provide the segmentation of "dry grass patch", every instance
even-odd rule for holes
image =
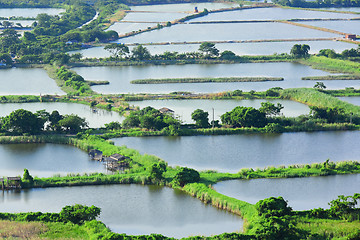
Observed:
[[[47,231],[48,231],[48,227],[42,223],[38,222],[20,222],[4,221],[0,221],[0,238],[3,239],[40,239],[38,235]]]
[[[108,20],[111,22],[107,23],[104,23],[104,25],[106,28],[111,26],[113,23],[118,22],[124,18],[126,14],[125,10],[121,9],[119,10],[109,17]]]

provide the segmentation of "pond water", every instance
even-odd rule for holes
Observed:
[[[329,73],[319,70],[313,69],[308,66],[294,63],[246,63],[242,64],[197,64],[175,65],[158,65],[136,66],[108,67],[110,66],[98,67],[79,67],[72,69],[88,80],[106,80],[110,82],[110,85],[93,86],[92,89],[100,93],[167,93],[175,91],[186,91],[203,93],[212,92],[233,91],[237,89],[249,91],[254,90],[258,91],[262,90],[266,90],[272,87],[280,87],[284,88],[299,87],[313,87],[316,81],[303,81],[300,77],[313,76],[329,75]],[[175,78],[198,77],[236,77],[234,76],[245,77],[265,76],[270,77],[284,77],[285,81],[267,82],[249,82],[205,83],[187,83],[165,84],[130,84],[130,80],[156,78]],[[328,89],[336,89],[348,87],[360,88],[360,81],[352,80],[338,80],[325,83]]]
[[[34,68],[12,68],[8,69],[0,69],[0,82],[1,86],[0,91],[0,95],[21,95],[26,94],[30,95],[49,94],[65,94],[56,84],[54,80],[49,77],[44,69]]]
[[[110,26],[108,30],[112,30],[117,32],[119,34],[123,34],[146,29],[149,27],[152,27],[158,25],[155,23],[135,23],[121,22],[117,22]],[[101,47],[102,49],[104,48],[102,47]],[[102,56],[97,56],[100,57]]]
[[[348,102],[355,105],[359,105],[360,107],[360,97],[356,96],[354,97],[338,97],[340,100]]]
[[[293,9],[279,8],[255,8],[253,9],[246,9],[226,12],[212,13],[207,15],[203,17],[190,20],[190,22],[207,21],[223,21],[246,20],[279,20],[302,19],[315,19],[338,18],[349,18],[358,17],[358,15],[354,14],[337,13],[329,12],[312,11],[304,10]]]
[[[360,12],[360,7],[351,7],[345,8],[347,7],[343,7],[341,8],[318,8],[321,9],[327,10],[340,11],[355,12]]]
[[[359,193],[360,179],[360,174],[352,174],[350,175],[343,175],[320,177],[297,178],[277,179],[235,180],[221,182],[214,185],[215,189],[220,193],[228,196],[246,201],[254,204],[258,201],[270,197],[277,197],[282,196],[294,210],[307,210],[322,207],[320,208],[328,209],[329,207],[328,203],[332,200],[337,199],[338,195],[343,195],[347,196],[355,193]]]
[[[45,110],[50,113],[55,110],[59,111],[60,115],[71,114],[76,114],[81,117],[85,118],[91,128],[97,128],[104,127],[104,124],[114,121],[122,122],[124,118],[117,112],[108,111],[101,109],[95,109],[94,111],[87,105],[72,103],[8,103],[4,104],[0,104],[0,118],[9,115],[13,111],[17,109],[24,109],[30,111],[34,113],[39,110]]]
[[[164,12],[160,13],[148,12],[130,12],[126,14],[126,16],[120,21],[126,21],[145,22],[164,22],[171,21],[185,17],[185,16],[189,14],[184,13],[174,12],[168,13]]]
[[[105,167],[100,162],[94,161],[89,158],[87,153],[73,146],[57,144],[0,144],[0,163],[1,167],[0,172],[0,176],[22,176],[25,167],[27,168],[32,176],[46,177],[50,177],[56,174],[66,175],[67,173],[104,172],[106,171]]]
[[[178,238],[196,235],[207,235],[220,234],[224,232],[228,232],[241,231],[243,222],[238,216],[232,214],[205,204],[178,190],[155,186],[127,185],[109,185],[107,186],[94,186],[34,189],[18,193],[12,192],[0,193],[0,212],[26,212],[31,211],[54,212],[59,212],[61,208],[67,205],[77,204],[93,205],[101,208],[101,214],[99,220],[103,221],[112,231],[120,233],[125,233],[133,235],[157,233],[172,237]]]
[[[185,166],[201,170],[217,170],[223,172],[237,172],[242,168],[250,168],[285,165],[316,163],[323,162],[328,159],[332,161],[351,160],[360,160],[360,150],[358,143],[360,139],[360,135],[358,131],[348,131],[342,132],[339,131],[335,132],[292,133],[274,134],[248,134],[221,136],[195,136],[173,137],[126,137],[113,139],[116,145],[126,145],[127,147],[136,149],[143,153],[156,155],[166,161],[171,165]]]
[[[275,104],[279,103],[283,105],[284,109],[280,112],[287,116],[298,116],[302,114],[308,114],[310,110],[308,106],[300,103],[288,100],[266,100],[262,99],[246,100],[207,100],[198,99],[194,100],[156,100],[134,101],[128,103],[132,105],[138,106],[142,108],[149,106],[159,109],[165,107],[169,108],[175,112],[175,115],[179,116],[181,120],[187,123],[194,123],[190,116],[192,112],[197,109],[201,109],[209,113],[209,120],[212,121],[212,108],[214,108],[214,116],[215,120],[220,120],[220,116],[226,112],[230,111],[237,106],[242,106],[258,108],[261,106],[261,102],[269,101]]]
[[[158,30],[147,32],[118,40],[117,42],[126,43],[134,43],[169,42],[180,42],[203,41],[222,41],[245,40],[279,39],[293,39],[316,38],[331,38],[338,37],[339,35],[331,33],[305,28],[283,23],[278,23],[270,22],[268,23],[239,23],[217,24],[180,24]]]
[[[313,21],[305,22],[304,24],[310,25],[312,26],[328,28],[329,29],[339,31],[344,33],[355,34],[359,35],[360,33],[360,21],[356,20],[358,21]],[[356,46],[353,47],[356,48]]]
[[[58,14],[65,11],[64,9],[50,8],[0,8],[0,17],[10,17],[14,16],[19,17],[36,17],[38,14],[45,13],[49,15],[60,15]]]
[[[131,10],[136,11],[146,11],[167,12],[193,12],[195,8],[196,7],[197,7],[199,11],[203,11],[205,7],[208,10],[212,10],[225,8],[234,7],[238,7],[239,5],[235,3],[225,3],[227,2],[221,3],[206,2],[204,3],[192,3],[170,4],[151,5],[131,6]]]
[[[221,52],[228,50],[233,52],[238,55],[270,55],[276,53],[290,53],[291,48],[296,44],[306,44],[310,46],[309,54],[314,54],[318,53],[322,49],[333,49],[337,52],[341,52],[346,49],[354,48],[356,45],[350,43],[338,41],[303,41],[299,42],[273,42],[251,43],[218,43],[214,46]],[[177,44],[175,45],[148,45],[144,46],[149,50],[152,55],[160,54],[166,51],[175,51],[181,53],[198,51],[200,44]],[[76,53],[80,53],[86,58],[102,58],[111,56],[110,52],[105,50],[104,51],[104,47],[95,47],[91,48],[68,52],[71,54]],[[130,46],[129,48],[130,50],[134,47]],[[120,26],[123,23],[119,23]]]

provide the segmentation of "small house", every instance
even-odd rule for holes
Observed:
[[[168,108],[164,107],[158,110],[163,114],[173,114],[174,112],[174,111]]]
[[[21,188],[21,178],[19,177],[7,177],[7,188]]]
[[[93,149],[89,151],[89,156],[90,156],[92,160],[102,161],[103,159],[103,155],[102,151],[100,151],[96,149]]]
[[[345,38],[351,40],[356,40],[357,38],[356,34],[347,34],[346,33]]]
[[[128,161],[130,158],[116,153],[106,158],[105,157],[106,167],[109,170],[115,171],[113,170],[119,170],[122,168],[130,166]]]

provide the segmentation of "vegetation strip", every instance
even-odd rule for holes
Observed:
[[[154,79],[146,79],[132,80],[131,83],[134,84],[155,84],[174,83],[199,83],[220,82],[254,82],[275,81],[283,81],[284,79],[285,78],[267,77],[220,77],[218,78],[176,78]]]
[[[319,76],[303,77],[300,79],[305,80],[325,80],[323,81],[330,80],[360,80],[360,75],[329,75],[325,76]]]

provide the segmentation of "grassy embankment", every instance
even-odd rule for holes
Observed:
[[[176,78],[154,79],[143,79],[133,80],[129,83],[136,84],[157,84],[176,83],[199,83],[220,82],[254,82],[275,81],[283,81],[284,79],[285,78],[267,77],[220,77],[218,78]]]
[[[61,88],[61,90],[65,92],[65,93],[76,92],[76,90],[70,86],[66,86],[65,83],[65,81],[60,79],[57,75],[57,67],[50,65],[45,65],[44,68],[46,71],[49,77],[55,80],[56,84]]]
[[[336,80],[360,80],[360,75],[328,75],[326,76],[317,76],[303,77],[300,79],[305,80],[321,81]]]
[[[346,162],[334,163],[327,161],[321,164],[301,165],[295,165],[287,167],[269,167],[261,170],[243,169],[238,173],[234,174],[207,171],[199,173],[201,177],[200,182],[188,184],[182,188],[172,182],[173,178],[180,169],[168,167],[164,175],[165,179],[157,183],[159,184],[177,188],[197,198],[206,203],[242,216],[246,220],[245,229],[245,233],[252,234],[259,225],[259,218],[255,209],[254,205],[218,193],[210,187],[211,185],[219,181],[233,179],[242,179],[265,178],[320,176],[335,174],[356,173],[360,172],[360,162]],[[34,178],[34,182],[33,187],[48,187],[71,186],[81,185],[135,183],[144,184],[152,184],[154,183],[150,176],[150,170],[153,163],[157,163],[162,160],[154,156],[140,155],[136,150],[128,149],[125,147],[114,146],[111,142],[92,136],[85,139],[77,139],[65,137],[53,136],[31,136],[27,137],[0,137],[1,143],[40,142],[46,142],[68,144],[78,147],[84,150],[95,148],[103,151],[106,156],[116,152],[132,158],[131,169],[122,174],[117,173],[109,175],[103,174],[95,174],[89,175],[85,174],[81,176],[76,174],[62,177],[56,176],[49,178]],[[83,232],[80,226],[75,232]]]
[[[360,74],[360,63],[347,60],[339,59],[328,58],[323,56],[311,56],[310,58],[297,60],[299,63],[311,66],[313,68],[322,70],[330,72],[340,73],[344,73],[353,74],[359,76]]]
[[[336,107],[342,108],[346,114],[352,113],[355,115],[360,116],[360,107],[341,100],[328,94],[319,91],[314,89],[304,88],[293,88],[291,89],[286,89],[280,92],[282,98],[292,100],[306,104],[310,106],[327,107],[331,108]]]

